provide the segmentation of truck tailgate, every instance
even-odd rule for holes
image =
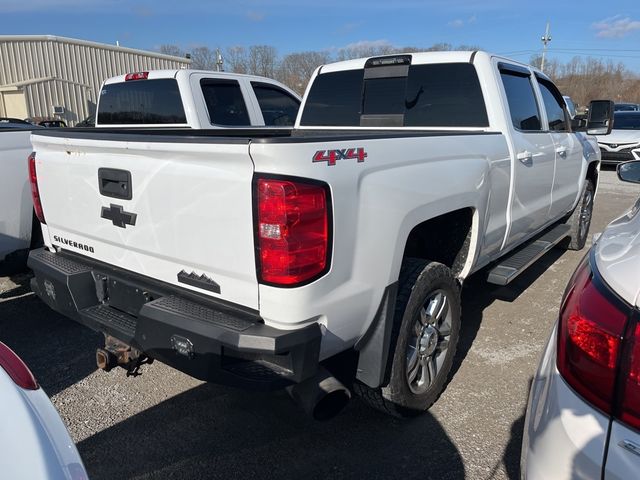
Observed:
[[[49,241],[54,246],[118,267],[253,309],[258,309],[258,288],[255,263],[252,203],[252,185],[253,165],[248,153],[248,139],[172,143],[153,141],[125,141],[118,139],[70,138],[34,134],[32,140],[36,155],[36,168]]]

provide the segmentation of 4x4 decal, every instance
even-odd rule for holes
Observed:
[[[313,163],[322,162],[327,162],[329,166],[334,166],[338,160],[357,160],[358,163],[363,163],[367,155],[365,149],[361,147],[353,148],[327,150],[321,150],[316,152],[313,156]]]

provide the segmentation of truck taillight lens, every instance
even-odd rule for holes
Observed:
[[[35,390],[39,388],[36,380],[32,373],[23,361],[8,347],[4,343],[0,342],[0,367],[4,369],[15,384],[24,389]]]
[[[35,159],[36,161],[36,155],[33,151],[28,158],[29,177],[31,189],[33,203],[36,216],[41,223],[46,224],[41,202],[38,185],[36,166]]]
[[[330,202],[328,189],[326,185],[297,180],[260,178],[255,183],[255,195],[257,207],[257,261],[259,269],[259,278],[262,283],[280,286],[297,286],[312,281],[325,273],[329,266],[330,244]]]
[[[560,313],[557,364],[559,372],[571,387],[586,400],[607,414],[618,417],[626,423],[640,428],[640,327],[632,331],[631,338],[625,338],[632,309],[615,297],[601,281],[594,279],[589,263],[585,258],[572,278]]]

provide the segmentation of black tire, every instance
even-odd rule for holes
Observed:
[[[575,209],[567,221],[567,223],[571,228],[569,236],[569,240],[566,244],[569,250],[580,250],[584,248],[587,240],[592,217],[595,191],[593,183],[590,179],[586,179],[582,195]]]
[[[410,417],[423,413],[436,401],[447,385],[459,336],[461,312],[459,287],[449,268],[440,263],[411,258],[406,258],[401,268],[389,356],[387,384],[375,389],[356,381],[353,391],[372,407],[397,417]],[[436,309],[441,295],[445,297],[444,306],[448,310],[429,315],[427,311]],[[428,384],[419,384],[423,376],[428,376]],[[422,368],[426,357],[429,368]],[[431,368],[437,367],[433,376]],[[416,378],[412,381],[412,372]]]

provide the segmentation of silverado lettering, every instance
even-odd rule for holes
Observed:
[[[94,254],[94,247],[79,243],[70,240],[53,234],[53,239],[55,242],[70,246],[77,249],[86,251]]]

